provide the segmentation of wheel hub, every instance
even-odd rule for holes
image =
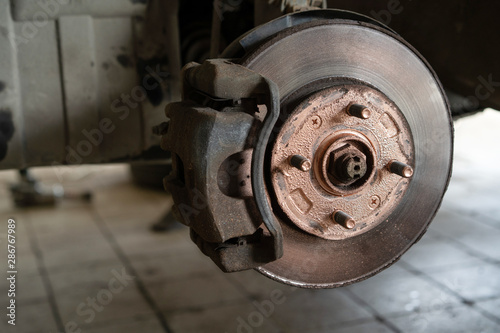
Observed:
[[[355,236],[366,232],[384,221],[389,212],[400,202],[403,193],[407,190],[410,180],[392,172],[388,167],[391,161],[397,161],[411,168],[413,152],[413,141],[409,127],[397,106],[379,91],[366,85],[360,84],[341,84],[315,93],[299,104],[281,128],[274,144],[271,161],[271,177],[274,191],[279,205],[289,219],[304,231],[329,240],[339,240]],[[291,160],[298,156],[313,163],[310,170],[302,170],[293,166]]]
[[[316,11],[289,15],[250,32],[231,46],[225,56],[229,59],[239,58],[238,64],[225,60],[206,61],[203,65],[192,64],[185,69],[184,102],[170,104],[166,111],[172,125],[162,139],[162,146],[172,152],[173,172],[165,183],[173,194],[179,216],[191,229],[191,237],[201,250],[226,272],[255,268],[270,278],[296,286],[313,288],[336,287],[362,280],[391,265],[423,235],[439,206],[449,180],[453,142],[451,120],[443,90],[431,68],[413,48],[390,30],[353,13],[330,11]]]
[[[361,190],[366,183],[372,178],[375,170],[376,151],[370,141],[363,133],[356,130],[342,129],[337,129],[321,143],[314,154],[315,166],[315,177],[326,192],[341,196],[353,194]]]
[[[391,265],[413,244],[422,236],[437,210],[447,185],[451,170],[452,130],[448,106],[439,82],[425,60],[406,42],[386,29],[369,24],[341,21],[325,21],[317,20],[282,32],[248,53],[241,64],[267,77],[279,86],[281,99],[281,114],[275,138],[269,145],[269,172],[268,191],[270,199],[274,204],[274,212],[282,227],[284,254],[281,259],[258,268],[260,272],[276,280],[298,286],[314,288],[340,286],[362,280]],[[373,162],[367,161],[367,172],[362,177],[370,177],[370,164],[374,165],[374,174],[364,182],[350,184],[344,180],[339,184],[332,183],[332,177],[325,176],[321,169],[324,157],[316,159],[316,153],[326,138],[340,131],[352,132],[359,141],[370,141],[364,146],[373,150]],[[311,161],[311,170],[305,173],[290,165],[289,157],[299,155]],[[289,147],[277,148],[284,140],[290,142]],[[321,92],[326,89],[333,89],[322,97]],[[308,119],[314,126],[306,126]],[[349,107],[353,104],[367,107]]]

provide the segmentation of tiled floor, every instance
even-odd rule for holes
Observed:
[[[397,264],[371,279],[345,288],[332,290],[300,290],[276,283],[252,271],[225,275],[190,242],[187,229],[182,227],[165,234],[151,233],[148,227],[170,208],[171,202],[166,194],[138,188],[130,184],[126,166],[101,166],[64,169],[62,176],[65,187],[70,190],[94,189],[95,197],[91,204],[75,201],[64,201],[56,208],[15,209],[9,199],[8,184],[16,179],[13,171],[0,173],[1,192],[0,213],[0,270],[6,272],[6,220],[12,216],[17,222],[17,257],[18,261],[17,302],[17,326],[7,325],[3,312],[0,332],[33,332],[40,333],[73,332],[104,333],[165,332],[188,333],[201,332],[242,333],[265,332],[313,333],[332,332],[352,333],[363,332],[500,332],[500,166],[499,134],[500,112],[489,111],[456,123],[456,150],[454,174],[442,207],[428,233]],[[56,182],[62,170],[40,169],[35,173],[47,183]],[[0,308],[6,310],[7,281],[0,281]]]

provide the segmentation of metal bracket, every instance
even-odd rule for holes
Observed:
[[[166,180],[165,185],[173,194],[177,209],[179,219],[191,228],[193,241],[225,271],[235,271],[257,267],[280,258],[283,254],[282,233],[280,225],[274,216],[267,198],[263,169],[266,148],[270,135],[279,115],[279,92],[275,83],[260,75],[244,67],[222,59],[206,60],[202,65],[195,63],[187,64],[183,70],[183,102],[170,104],[166,112],[170,120],[169,129],[162,140],[162,148],[172,151],[174,164],[173,175]],[[231,156],[251,149],[251,161],[250,165],[251,197],[246,199],[246,204],[241,205],[242,200],[232,201],[221,191],[217,173],[223,163]],[[200,208],[204,212],[193,217],[182,213],[182,205],[193,203],[201,197],[207,203]],[[189,135],[193,140],[184,141],[182,135]],[[269,233],[264,233],[260,227],[262,223]],[[181,178],[185,180],[181,186],[176,185]],[[248,108],[243,101],[253,101]],[[224,201],[229,206],[220,207]],[[232,221],[221,221],[222,217]],[[218,110],[211,108],[217,106],[222,109]],[[189,178],[194,178],[190,185]]]

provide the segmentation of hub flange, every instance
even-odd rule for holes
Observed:
[[[279,205],[289,219],[301,229],[319,237],[332,240],[339,240],[358,235],[371,229],[382,222],[394,207],[399,203],[411,180],[390,172],[386,166],[395,161],[411,166],[414,148],[411,132],[401,112],[393,102],[380,92],[362,83],[355,84],[340,84],[313,94],[298,105],[288,119],[282,126],[274,144],[271,161],[271,177],[275,194]],[[294,156],[301,156],[313,162],[310,172],[304,172],[292,166],[289,159]],[[331,216],[336,211],[340,211],[349,216],[356,223],[346,227],[344,223],[339,223]],[[352,105],[363,106],[358,114],[369,114],[369,117],[352,116]],[[377,205],[373,204],[373,198],[377,198]]]

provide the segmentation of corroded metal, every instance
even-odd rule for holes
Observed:
[[[306,158],[300,155],[293,155],[290,159],[290,165],[291,165],[301,171],[306,172],[310,170],[311,166],[311,162]]]
[[[340,20],[313,20],[302,25],[288,16],[286,20],[276,20],[277,24],[292,24],[293,28],[271,36],[269,31],[277,31],[273,22],[243,37],[232,50],[249,52],[240,63],[268,77],[278,85],[282,97],[280,121],[275,128],[277,134],[296,116],[295,111],[302,102],[319,91],[344,85],[358,85],[373,88],[392,102],[383,109],[395,106],[407,124],[412,142],[394,139],[394,127],[401,128],[391,112],[385,112],[386,116],[372,108],[373,102],[380,105],[380,101],[351,100],[347,103],[355,102],[369,107],[372,112],[370,119],[362,119],[348,115],[345,109],[342,113],[346,118],[337,129],[359,132],[369,139],[376,151],[384,151],[397,142],[403,143],[402,152],[413,143],[413,152],[405,159],[395,158],[412,166],[414,174],[410,180],[387,171],[386,164],[395,157],[376,155],[377,171],[372,180],[377,183],[380,175],[397,183],[395,187],[387,187],[384,193],[363,193],[372,183],[361,185],[360,196],[366,199],[360,206],[351,203],[358,201],[358,193],[344,196],[341,207],[330,206],[318,220],[329,217],[329,226],[335,224],[330,215],[336,210],[358,216],[360,207],[369,219],[353,217],[357,225],[351,230],[338,226],[344,234],[355,233],[359,235],[330,240],[307,231],[297,226],[279,202],[272,179],[274,170],[270,166],[269,196],[275,203],[275,213],[282,226],[284,238],[284,254],[282,258],[258,268],[259,272],[278,281],[300,287],[314,288],[339,287],[365,279],[388,267],[422,236],[437,210],[449,180],[452,156],[451,119],[443,90],[429,65],[406,42],[386,28],[367,23],[362,17],[352,21]],[[305,139],[306,144],[285,155],[298,154],[312,160],[313,168],[308,173],[300,171],[285,163],[288,169],[278,183],[286,189],[286,173],[297,180],[288,197],[304,198],[298,207],[291,202],[288,207],[298,219],[315,206],[301,188],[313,183],[305,177],[320,178],[314,170],[314,157]],[[309,120],[311,129],[326,129],[325,136],[332,134],[332,120],[315,114]],[[380,129],[388,133],[380,142],[372,139],[358,122],[372,123],[366,127],[369,131]],[[323,192],[327,198],[340,197],[329,193],[318,182],[311,193]],[[363,232],[360,225],[367,222],[369,228],[371,216],[373,228]],[[392,207],[388,196],[398,199],[398,204]],[[310,230],[319,234],[312,218]],[[310,142],[319,136],[310,134]],[[403,195],[398,194],[409,183]],[[302,129],[297,126],[291,134]],[[364,52],[346,52],[360,49]],[[273,146],[268,150],[271,158]],[[277,136],[274,145],[280,144]],[[377,186],[386,187],[383,181]]]
[[[340,240],[366,233],[384,221],[385,217],[399,204],[409,185],[410,181],[395,175],[384,166],[396,159],[411,164],[414,153],[413,139],[406,120],[395,104],[380,92],[368,86],[359,84],[344,84],[317,92],[298,105],[287,121],[283,124],[273,147],[271,159],[271,177],[274,191],[279,205],[289,219],[300,228],[318,237],[333,240]],[[311,160],[313,172],[308,173],[302,172],[290,166],[287,157],[296,152]],[[339,210],[352,217],[357,222],[355,227],[347,228],[341,224],[332,222],[331,216],[332,208]],[[370,118],[352,117],[345,111],[354,105],[370,105],[371,114]],[[314,117],[322,119],[322,125],[318,127],[310,120]],[[377,196],[379,200],[376,207],[372,202],[372,196]]]
[[[356,223],[354,219],[349,215],[344,212],[337,210],[332,215],[332,220],[336,223],[337,223],[343,227],[348,229],[352,229],[355,227]]]
[[[371,112],[370,109],[363,105],[352,103],[347,109],[348,114],[355,116],[362,119],[367,119],[371,116]]]
[[[270,209],[264,186],[263,163],[268,138],[279,114],[278,93],[276,86],[264,77],[244,67],[225,60],[208,60],[201,64],[191,63],[184,67],[183,102],[168,104],[166,114],[170,121],[167,131],[163,131],[162,148],[171,152],[173,171],[164,181],[175,202],[174,211],[180,221],[190,227],[192,240],[225,272],[252,268],[277,259],[282,256],[282,237],[281,228]],[[265,115],[261,116],[260,109],[266,109]]]
[[[375,171],[376,151],[370,141],[363,133],[356,130],[348,129],[339,129],[333,131],[319,144],[314,157],[315,162],[314,166],[318,182],[329,193],[342,196],[353,194],[359,191],[373,176]]]
[[[172,122],[166,135],[170,144],[174,144],[174,178],[167,180],[177,204],[198,204],[196,188],[204,189],[210,208],[200,207],[199,216],[184,221],[190,226],[192,240],[226,272],[254,267],[270,278],[296,286],[312,288],[336,287],[362,280],[389,266],[422,236],[438,207],[450,175],[452,146],[450,118],[440,85],[427,63],[406,43],[388,29],[360,17],[350,20],[345,15],[355,15],[335,12],[321,11],[317,13],[295,14],[268,24],[251,32],[232,45],[225,55],[232,59],[243,56],[239,64],[273,82],[282,96],[279,119],[273,127],[274,135],[262,139],[260,127],[275,109],[262,85],[241,91],[243,68],[220,68],[207,66],[186,72],[184,98],[189,100],[172,113],[171,121],[181,125],[179,130]],[[271,212],[282,233],[283,256],[276,260],[276,243],[270,228],[257,204],[264,201],[273,207]],[[411,166],[414,173],[411,178],[402,177],[389,167],[395,161]],[[266,145],[268,161],[263,161],[263,150],[256,151]],[[255,170],[264,171],[261,177],[255,177]],[[349,49],[362,49],[364,52],[345,52]]]
[[[398,175],[405,178],[411,178],[413,174],[413,170],[412,167],[400,161],[393,160],[389,162],[387,167],[390,172]]]

